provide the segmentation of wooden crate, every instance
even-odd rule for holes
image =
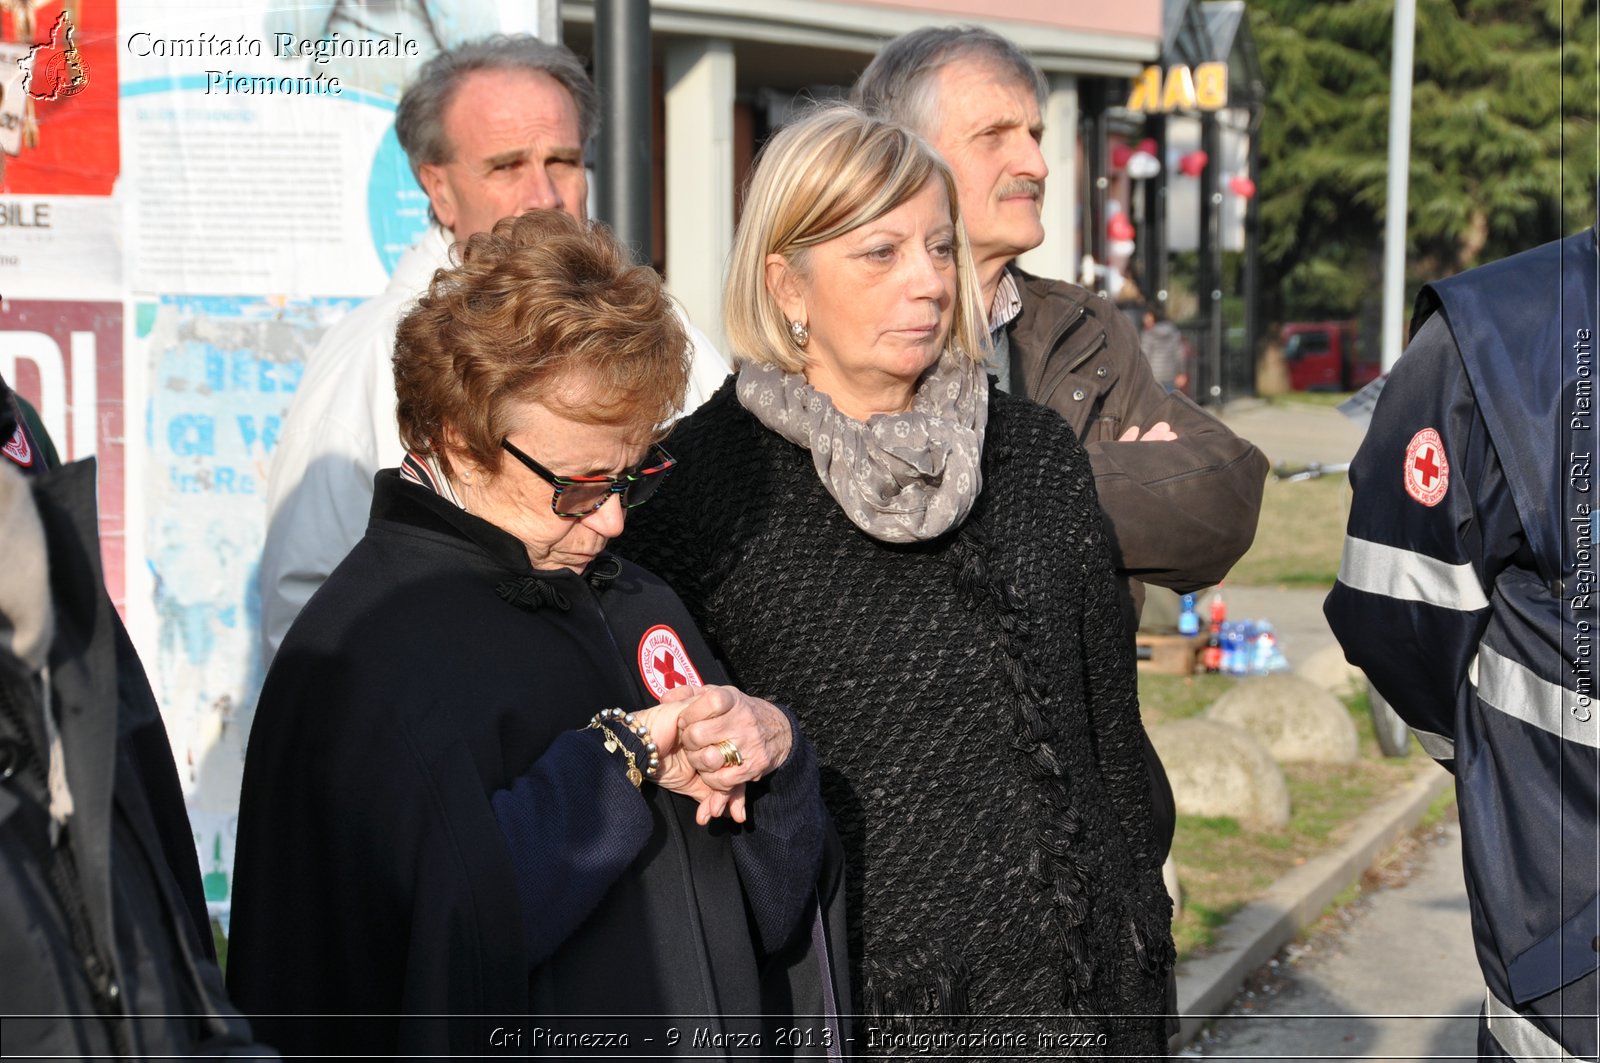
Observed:
[[[1201,656],[1208,640],[1206,635],[1198,634],[1193,636],[1152,634],[1139,633],[1136,641],[1140,651],[1139,670],[1163,674],[1188,675],[1198,670]]]

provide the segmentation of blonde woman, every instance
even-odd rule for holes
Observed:
[[[630,526],[618,550],[659,572],[680,594],[742,690],[794,708],[821,757],[824,796],[845,843],[850,957],[859,1049],[894,1049],[936,1032],[944,1046],[983,1057],[1037,1051],[1036,1032],[1062,1035],[1051,1050],[1145,1057],[1165,1054],[1161,995],[1173,956],[1143,760],[1133,665],[1122,632],[1115,580],[1085,453],[1056,413],[995,391],[981,369],[983,317],[951,172],[917,135],[838,105],[818,110],[775,135],[756,168],[729,266],[724,326],[739,363],[738,375],[667,440],[682,468]]]

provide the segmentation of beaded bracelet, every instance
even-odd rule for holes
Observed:
[[[603,735],[605,750],[614,753],[620,750],[627,761],[626,777],[637,789],[641,788],[643,777],[639,771],[634,753],[624,746],[616,734],[608,727],[593,719],[589,725],[589,729],[598,729]]]
[[[651,740],[649,727],[637,719],[636,714],[613,707],[603,709],[592,718],[590,726],[605,729],[607,724],[620,724],[628,731],[633,733],[643,745],[647,758],[644,776],[654,781],[660,771],[657,745]],[[634,761],[630,755],[630,765]]]

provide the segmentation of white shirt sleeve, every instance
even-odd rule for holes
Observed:
[[[688,386],[681,415],[685,416],[693,412],[717,391],[731,371],[730,365],[708,337],[691,322],[681,306],[674,303],[680,321],[688,335],[692,354]]]
[[[397,465],[403,456],[396,421],[391,359],[396,310],[377,301],[357,309],[327,335],[313,354],[278,441],[269,474],[267,496],[268,522],[259,575],[263,667],[269,664],[299,611],[366,531],[373,493],[373,476],[379,468]]]

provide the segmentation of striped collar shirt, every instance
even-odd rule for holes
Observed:
[[[467,508],[454,490],[437,457],[413,452],[408,452],[398,468],[402,479],[429,489],[461,508]]]
[[[985,367],[987,371],[995,375],[998,387],[1004,391],[1011,392],[1009,338],[1006,327],[1019,316],[1022,308],[1020,293],[1013,274],[1008,270],[1003,270],[989,313],[990,351]]]
[[[988,325],[992,338],[1014,320],[1021,313],[1022,303],[1018,287],[1010,270],[1004,270],[1001,275],[994,299],[990,309]]]

